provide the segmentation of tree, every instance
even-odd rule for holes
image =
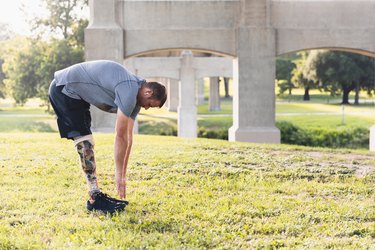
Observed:
[[[29,39],[26,48],[17,50],[11,60],[6,60],[5,65],[6,85],[17,104],[24,104],[28,98],[37,97],[41,98],[49,108],[48,89],[53,77],[54,72],[58,70],[69,66],[76,63],[84,61],[84,30],[88,23],[88,21],[78,16],[78,9],[88,5],[86,0],[64,0],[60,1],[48,0],[43,0],[49,12],[49,17],[45,19],[41,18],[36,18],[34,24],[34,32],[37,32],[36,39]],[[46,31],[52,32],[56,37],[51,36],[47,39],[41,39]]]
[[[37,74],[40,78],[39,82],[36,86],[37,93],[36,96],[42,99],[49,109],[48,89],[53,78],[54,72],[80,62],[84,61],[84,51],[78,47],[72,48],[67,41],[63,40],[53,40],[47,45],[49,45],[43,53],[41,62],[37,72]]]
[[[292,76],[291,81],[295,86],[299,86],[304,88],[304,94],[303,99],[304,101],[308,101],[310,100],[310,96],[309,92],[311,88],[316,88],[316,84],[314,81],[307,79],[307,78],[304,74],[304,70],[308,53],[307,51],[301,51],[303,52],[299,52],[296,54],[300,57],[298,59],[294,60],[294,62],[296,66],[292,71]]]
[[[229,92],[229,79],[231,79],[227,77],[223,77],[224,87],[225,94],[225,98],[229,98],[230,97]]]
[[[14,37],[14,32],[10,29],[8,24],[4,23],[0,23],[0,41],[7,40],[13,37]]]
[[[363,66],[369,64],[370,60],[361,55],[340,51],[316,51],[309,54],[306,64],[307,64],[304,73],[309,80],[322,83],[323,89],[330,90],[331,94],[335,92],[340,88],[342,92],[342,104],[349,104],[349,93],[357,88],[357,92],[363,84],[364,79],[370,78],[369,73]]]
[[[84,38],[83,31],[86,26],[87,27],[88,23],[87,19],[83,18],[81,14],[82,10],[88,6],[88,0],[62,0],[58,1],[52,0],[43,0],[44,4],[45,4],[48,11],[48,17],[44,18],[38,17],[33,20],[33,28],[36,33],[41,37],[48,32],[48,35],[53,34],[58,37],[62,38],[70,42],[73,47],[79,45],[83,47],[84,43],[83,36]]]
[[[38,74],[35,73],[37,72],[41,61],[41,55],[45,47],[43,43],[33,41],[29,41],[30,43],[26,49],[22,49],[18,50],[12,60],[7,61],[4,68],[6,76],[5,83],[10,91],[11,96],[13,97],[17,104],[23,105],[27,100],[29,98],[33,98],[36,94],[36,85],[40,82],[40,78]]]
[[[51,40],[50,42],[46,42],[38,40],[30,40],[29,47],[18,52],[14,59],[6,64],[7,84],[11,90],[11,96],[15,99],[16,103],[22,105],[26,102],[28,98],[37,97],[41,98],[47,106],[49,102],[48,97],[48,88],[53,78],[54,72],[71,65],[83,61],[83,51],[79,48],[71,48],[66,40]]]
[[[3,69],[3,65],[5,60],[4,58],[6,57],[6,52],[4,48],[5,46],[5,41],[11,39],[14,35],[14,33],[10,30],[9,25],[4,23],[0,23],[0,49],[0,98],[5,98],[5,91],[6,93],[5,85],[4,81],[6,77]]]
[[[0,58],[0,98],[5,98],[5,84],[4,82],[5,78],[5,74],[3,70],[4,59]]]
[[[286,57],[278,57],[276,60],[276,80],[277,80],[280,91],[281,94],[287,90],[288,90],[288,94],[291,95],[292,89],[295,88],[291,80],[292,78],[292,72],[293,70],[296,66],[292,60],[290,58]]]

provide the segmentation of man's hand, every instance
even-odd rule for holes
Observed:
[[[116,184],[117,192],[120,198],[121,199],[125,199],[126,197],[126,178],[124,177],[116,177]]]

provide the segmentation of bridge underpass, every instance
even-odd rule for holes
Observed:
[[[125,59],[159,51],[184,49],[218,54],[234,58],[233,69],[234,94],[233,99],[233,125],[229,131],[229,140],[234,141],[263,142],[280,143],[280,132],[275,126],[275,106],[274,85],[276,56],[290,52],[308,49],[326,48],[355,51],[364,54],[374,56],[375,48],[375,20],[372,15],[375,11],[375,0],[337,0],[327,1],[269,0],[214,0],[188,1],[106,0],[90,0],[90,23],[85,32],[86,60],[109,59],[122,63]],[[180,117],[186,117],[197,112],[190,104],[181,107],[180,112],[186,113]],[[191,78],[194,68],[184,71],[179,73]],[[180,119],[183,124],[189,124],[188,120]],[[180,136],[192,136],[188,133]],[[190,86],[180,86],[185,89]],[[184,99],[179,101],[185,103]],[[103,119],[101,114],[99,119]]]

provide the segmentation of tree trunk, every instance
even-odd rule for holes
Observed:
[[[359,86],[359,82],[356,82],[355,87],[355,100],[354,104],[357,105],[359,105],[359,90],[360,90]]]
[[[305,90],[303,98],[304,101],[309,101],[310,99],[309,91],[309,87],[305,87]]]
[[[229,98],[230,97],[229,92],[229,79],[228,77],[224,77],[224,84],[225,94],[225,98]]]
[[[343,83],[342,86],[343,93],[342,102],[341,104],[350,104],[349,101],[349,94],[354,88],[355,90],[355,85],[353,82],[350,86],[345,86]]]
[[[349,97],[350,89],[349,91],[345,91],[344,89],[342,99],[342,103],[340,104],[349,104]]]

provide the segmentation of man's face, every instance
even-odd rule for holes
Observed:
[[[160,101],[155,99],[153,99],[147,98],[149,99],[144,99],[141,104],[140,106],[147,110],[148,109],[151,107],[151,108],[155,107],[159,107],[160,105]]]

